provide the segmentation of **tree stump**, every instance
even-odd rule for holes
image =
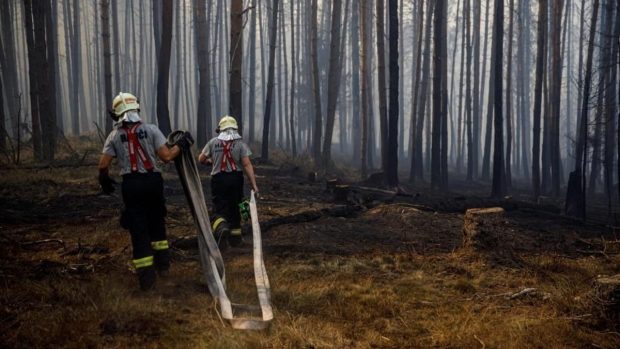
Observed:
[[[338,179],[327,179],[326,182],[326,190],[329,192],[333,192],[335,188],[339,183]]]
[[[594,297],[593,295],[594,312],[607,327],[614,330],[620,329],[620,274],[613,275],[615,276],[597,278],[594,282]]]
[[[337,202],[343,203],[348,201],[349,187],[348,185],[336,185],[334,188],[334,201]]]
[[[463,246],[472,248],[476,250],[494,250],[498,248],[500,244],[500,235],[503,231],[502,227],[504,220],[504,209],[500,207],[493,207],[491,208],[478,208],[468,209],[464,217],[463,234]]]

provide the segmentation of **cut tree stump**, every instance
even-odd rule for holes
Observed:
[[[505,212],[503,208],[499,207],[493,207],[489,208],[475,208],[467,210],[464,217],[463,234],[463,246],[472,248],[476,250],[494,250],[498,248],[500,244],[501,236],[500,236],[503,231],[502,225],[504,225],[504,216]]]
[[[594,282],[594,292],[593,301],[595,314],[598,314],[603,323],[609,328],[615,330],[620,329],[620,274],[608,277],[599,277]]]

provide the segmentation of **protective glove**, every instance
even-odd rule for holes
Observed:
[[[117,182],[109,176],[108,169],[100,169],[99,174],[98,180],[102,190],[105,194],[109,195],[113,193],[115,189],[114,185],[118,183]]]
[[[194,139],[190,133],[186,131],[177,141],[176,144],[177,145],[183,150],[181,151],[187,152],[194,143]]]
[[[242,219],[246,221],[250,218],[250,207],[249,202],[248,200],[244,200],[244,201],[238,204],[240,213]]]

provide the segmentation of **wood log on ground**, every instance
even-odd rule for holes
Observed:
[[[594,282],[593,298],[594,314],[598,315],[602,323],[611,330],[620,330],[620,274],[608,277],[599,277]]]
[[[467,210],[464,217],[463,234],[463,246],[472,248],[476,250],[493,250],[499,247],[500,243],[505,211],[500,207],[492,207],[490,208],[475,208]]]
[[[334,217],[348,217],[357,213],[363,209],[363,207],[355,205],[335,205],[335,206],[317,210],[309,210],[290,215],[273,218],[263,222],[260,222],[261,232],[265,233],[272,228],[280,225],[289,224],[305,223],[313,221],[325,216]],[[185,236],[171,241],[170,245],[174,249],[183,250],[198,249],[197,240],[195,236]]]

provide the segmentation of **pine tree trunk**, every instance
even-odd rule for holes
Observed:
[[[481,10],[481,0],[474,0],[473,16],[473,38],[472,42],[473,48],[473,97],[476,98],[472,101],[473,109],[473,128],[472,141],[473,145],[472,160],[472,177],[477,178],[478,176],[480,144],[480,120],[481,118],[480,105],[477,101],[477,98],[480,94],[480,32]]]
[[[456,128],[460,129],[461,127],[457,117],[454,116],[456,111],[454,90],[455,76],[456,55],[459,30],[459,19],[460,19],[458,15],[460,7],[460,0],[457,0],[455,32],[452,53],[450,76],[451,76],[450,89],[450,103],[449,110],[450,118],[453,123],[456,118],[457,120],[457,124]],[[461,171],[462,164],[460,162],[461,160],[459,155],[458,144],[458,136],[461,132],[453,129],[455,128],[453,127],[451,147],[450,151],[452,158],[456,157],[455,161],[457,169],[457,173]],[[457,137],[453,137],[456,132]]]
[[[509,21],[508,42],[506,82],[506,134],[507,138],[506,143],[505,172],[506,180],[506,185],[508,189],[512,187],[512,171],[511,167],[512,149],[513,136],[512,117],[512,62],[513,40],[514,16],[514,0],[510,0],[509,5]]]
[[[360,48],[359,21],[360,17],[359,0],[352,0],[352,12],[350,34],[350,39],[351,43],[350,47],[351,51],[350,55],[351,59],[351,69],[352,79],[351,83],[352,103],[352,129],[351,127],[352,137],[353,157],[354,163],[357,167],[361,154],[361,141],[360,98],[360,52],[359,54]]]
[[[256,105],[255,101],[256,97],[256,42],[257,28],[256,19],[257,15],[256,0],[252,0],[251,5],[252,9],[251,13],[249,37],[248,68],[249,79],[248,100],[248,113],[247,117],[249,126],[249,130],[245,133],[250,143],[254,141],[255,133],[255,109]]]
[[[290,100],[289,121],[289,125],[291,144],[291,148],[293,157],[297,157],[297,151],[295,125],[295,100],[300,98],[296,93],[298,88],[296,85],[296,61],[297,59],[295,49],[295,30],[294,1],[290,1],[290,5],[291,27],[291,84],[290,89],[291,93]]]
[[[417,112],[420,95],[420,81],[422,69],[422,49],[424,24],[424,0],[419,0],[418,5],[418,15],[417,17],[418,29],[414,36],[415,40],[416,49],[415,70],[413,82],[411,99],[412,101],[411,107],[410,138],[409,144],[410,168],[409,181],[413,183],[416,176],[416,169],[419,163],[416,157],[418,144],[417,135],[417,125],[419,121]]]
[[[411,165],[415,170],[415,178],[423,179],[424,170],[423,153],[423,140],[424,122],[426,113],[427,99],[429,91],[428,87],[430,78],[431,31],[432,25],[432,15],[435,3],[435,1],[428,1],[427,3],[427,15],[425,27],[424,42],[424,61],[422,69],[422,78],[420,88],[418,109],[416,118],[417,122],[417,127],[415,140],[416,145],[414,148],[414,157],[415,163]],[[426,147],[428,154],[430,148]],[[431,138],[427,137],[427,142]]]
[[[496,39],[496,44],[494,52],[494,64],[492,64],[494,71],[494,87],[495,91],[494,96],[494,145],[493,168],[493,179],[491,196],[495,198],[503,198],[505,194],[504,156],[503,135],[502,87],[503,49],[503,23],[504,9],[503,0],[495,0],[495,12],[494,29],[493,34]]]
[[[494,33],[495,27],[495,22],[493,28],[493,35],[491,41],[491,53],[490,62],[489,83],[489,87],[487,99],[487,115],[485,129],[485,137],[481,175],[481,179],[486,181],[490,179],[491,167],[491,145],[493,137],[493,127],[494,108],[493,106],[496,88],[495,85],[495,70],[496,61],[495,52],[497,49],[497,37]],[[495,13],[494,18],[496,19]]]
[[[441,23],[442,27],[441,48],[441,78],[441,133],[440,162],[440,170],[441,176],[440,181],[440,185],[443,190],[448,189],[448,117],[448,108],[447,69],[448,56],[447,45],[447,31],[448,7],[447,2],[444,3]]]
[[[375,4],[376,6],[376,29],[377,51],[377,65],[378,87],[379,116],[380,126],[381,156],[382,170],[387,174],[388,144],[388,128],[386,96],[385,56],[384,31],[384,5],[383,1],[377,0]]]
[[[9,1],[0,1],[0,38],[1,44],[0,51],[0,66],[7,68],[2,71],[4,83],[4,97],[0,93],[0,98],[5,98],[5,103],[8,113],[6,117],[10,126],[10,130],[5,130],[7,133],[1,136],[4,141],[4,135],[16,138],[19,131],[19,126],[17,123],[17,113],[19,102],[17,98],[18,84],[18,67],[16,59],[16,43],[13,34],[14,30],[12,25],[11,14],[11,5]],[[17,5],[12,6],[17,7]]]
[[[112,101],[112,81],[111,62],[110,39],[110,25],[109,21],[110,11],[110,0],[101,0],[101,24],[102,28],[101,31],[103,51],[104,73],[104,95],[105,97],[104,102],[111,105]],[[105,126],[106,132],[110,132],[112,128],[112,119],[107,116]]]
[[[267,91],[265,105],[265,109],[263,127],[262,141],[261,156],[264,161],[268,161],[269,139],[269,131],[272,100],[273,93],[274,77],[275,54],[277,35],[278,6],[279,0],[274,0],[272,6],[272,16],[270,32],[269,63],[268,72]]]
[[[398,129],[399,107],[399,64],[398,39],[399,35],[398,26],[398,15],[397,0],[389,0],[388,6],[389,18],[389,62],[390,66],[389,73],[389,85],[390,83],[389,104],[388,146],[387,177],[388,185],[395,188],[398,184]]]
[[[368,81],[367,77],[368,63],[367,55],[368,51],[368,42],[367,29],[368,11],[365,0],[360,0],[359,12],[360,24],[359,28],[360,32],[360,42],[361,46],[360,53],[361,64],[360,68],[361,82],[361,113],[360,117],[361,129],[361,174],[362,178],[366,178],[368,170],[367,168],[368,150]]]
[[[310,31],[311,38],[310,45],[312,79],[312,88],[314,100],[314,109],[315,113],[314,118],[314,127],[312,148],[312,153],[314,158],[315,166],[320,165],[322,132],[322,117],[321,94],[320,72],[318,64],[317,49],[317,37],[318,33],[317,28],[317,0],[311,0]]]
[[[560,154],[560,119],[562,67],[561,46],[561,38],[563,2],[559,1],[552,1],[552,7],[553,15],[551,25],[551,65],[552,69],[550,73],[550,106],[551,110],[550,127],[550,149],[551,171],[552,193],[554,197],[559,197],[560,193],[560,179],[561,175]]]
[[[168,100],[169,80],[169,76],[171,53],[171,48],[173,21],[173,11],[172,0],[163,0],[162,15],[162,36],[160,52],[158,62],[157,104],[157,117],[160,130],[166,135],[171,132],[171,127]]]
[[[41,55],[36,54],[37,50],[35,43],[35,37],[33,21],[33,9],[32,0],[24,0],[24,8],[26,35],[26,39],[28,51],[28,63],[30,90],[31,119],[32,127],[32,142],[35,159],[39,160],[43,160],[42,143],[40,112],[38,100],[40,92],[39,81],[36,77],[38,73],[38,68],[43,64],[41,60]]]
[[[474,147],[472,115],[472,102],[471,79],[472,56],[471,19],[470,0],[465,0],[466,2],[464,9],[464,19],[466,27],[465,29],[466,51],[466,72],[465,70],[466,77],[465,90],[466,88],[465,106],[464,111],[466,116],[467,144],[467,180],[472,181],[474,177]]]
[[[539,0],[539,16],[537,34],[537,51],[536,66],[533,115],[533,137],[532,160],[532,181],[534,198],[538,198],[541,190],[540,175],[540,141],[541,119],[542,90],[544,71],[546,64],[546,41],[545,28],[547,21],[547,0]]]
[[[441,166],[440,162],[441,146],[442,102],[441,84],[442,82],[442,64],[441,60],[442,54],[443,25],[442,25],[445,1],[443,0],[437,0],[435,5],[433,27],[434,31],[433,42],[433,80],[432,103],[433,109],[432,116],[431,175],[431,188],[436,189],[441,188]]]
[[[606,121],[605,119],[607,106],[605,104],[605,98],[607,90],[607,82],[611,41],[610,32],[610,27],[613,20],[613,4],[608,0],[601,5],[601,17],[599,43],[600,50],[599,59],[599,76],[598,91],[596,107],[595,132],[593,140],[593,146],[591,170],[590,181],[588,190],[592,194],[596,193],[596,189],[600,176],[601,165],[602,160],[601,158],[604,153],[601,149],[603,137],[603,126]]]
[[[198,110],[196,118],[197,122],[197,135],[196,140],[197,144],[201,146],[207,142],[211,133],[212,118],[211,114],[210,91],[210,85],[211,81],[210,77],[208,52],[209,42],[209,28],[206,21],[206,0],[196,0],[194,3],[195,7],[194,18],[197,41],[197,58],[199,77],[199,95]]]
[[[57,125],[57,108],[56,79],[57,43],[55,36],[56,31],[54,30],[55,24],[53,20],[51,6],[57,6],[50,1],[44,1],[42,5],[42,9],[44,13],[45,27],[41,29],[45,34],[47,54],[47,59],[44,65],[42,79],[47,78],[47,86],[44,98],[45,107],[47,108],[45,120],[45,127],[44,131],[46,135],[44,138],[46,142],[44,146],[46,154],[46,158],[50,161],[54,160],[56,148],[56,139],[59,132]],[[44,73],[47,69],[47,74]]]
[[[242,75],[243,43],[243,14],[243,0],[230,0],[230,59],[231,65],[229,83],[229,114],[236,118],[239,128],[239,132],[243,133],[243,121],[242,106],[243,102],[242,91]]]

